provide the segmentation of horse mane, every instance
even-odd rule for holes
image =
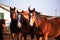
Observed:
[[[44,16],[40,16],[38,19],[37,16],[35,22],[37,27],[42,25],[49,20]]]
[[[52,21],[56,24],[60,25],[60,17],[56,17],[56,18],[50,20]]]

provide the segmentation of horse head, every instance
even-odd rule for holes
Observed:
[[[35,22],[36,26],[36,27],[40,26],[47,21],[47,18],[44,16],[37,15],[37,12],[35,11],[31,12],[33,13],[29,13],[30,17],[29,15],[30,19],[30,24],[32,27]],[[39,18],[36,17],[39,16]]]
[[[26,20],[29,20],[29,16],[28,11],[27,11],[21,10],[23,11],[17,11],[17,12],[19,16],[18,20],[20,20],[20,23],[18,24],[24,24],[25,22],[29,22]]]
[[[18,14],[21,15],[28,20],[29,20],[29,15],[28,11],[21,10],[23,11],[17,11]]]
[[[30,17],[29,15],[30,22],[31,27],[32,26],[36,19],[36,13],[34,11],[33,13],[29,13]]]
[[[16,10],[15,6],[14,8],[11,8],[10,6],[10,17],[14,19],[17,19]]]

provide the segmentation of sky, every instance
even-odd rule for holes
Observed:
[[[15,7],[16,7],[23,10],[28,10],[29,5],[31,8],[31,9],[35,8],[36,10],[36,11],[40,12],[45,15],[56,16],[60,16],[60,0],[0,0],[0,4],[4,4],[8,6]]]

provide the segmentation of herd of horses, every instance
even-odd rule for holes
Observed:
[[[40,13],[35,10],[36,9],[30,10],[30,8],[28,8],[28,11],[23,11],[25,10],[20,11],[16,10],[15,6],[14,8],[11,8],[10,6],[10,17],[11,19],[10,28],[13,40],[14,40],[14,33],[19,34],[17,36],[17,40],[19,40],[19,36],[21,39],[23,35],[24,39],[25,40],[27,40],[26,36],[29,35],[31,35],[31,40],[33,40],[35,34],[37,38],[37,40],[41,39],[39,38],[42,37],[42,40],[48,40],[48,38],[52,38],[50,37],[55,38],[58,40],[58,36],[60,38],[59,34],[60,36],[60,17],[56,17],[51,19],[47,19],[50,17],[40,15]],[[22,34],[22,35],[21,36],[21,34]]]

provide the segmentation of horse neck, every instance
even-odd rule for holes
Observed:
[[[37,27],[42,24],[39,23],[42,22],[38,19],[35,20],[36,27]]]
[[[44,24],[49,22],[48,21],[47,19],[36,19],[35,22],[37,27],[44,25]]]

